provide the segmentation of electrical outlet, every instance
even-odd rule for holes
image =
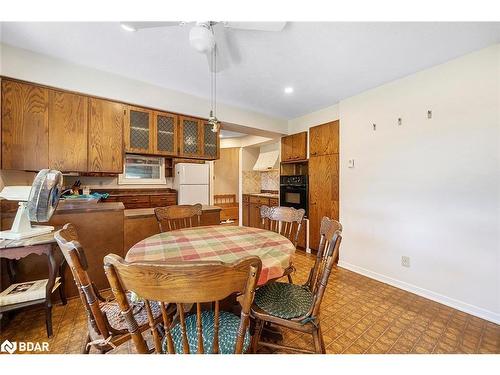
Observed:
[[[405,267],[409,268],[410,266],[410,257],[408,256],[402,256],[401,259],[401,264],[404,268]]]

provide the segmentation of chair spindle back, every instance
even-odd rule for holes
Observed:
[[[164,207],[159,207],[154,209],[155,214],[159,227],[160,232],[165,232],[179,229],[188,228],[196,226],[200,226],[201,220],[202,208],[202,204],[197,204],[193,205],[175,205]]]
[[[186,326],[186,319],[183,304],[196,304],[196,321],[197,353],[204,353],[202,317],[202,303],[214,302],[214,330],[213,353],[219,353],[219,322],[220,310],[219,301],[234,293],[239,294],[239,300],[242,307],[240,323],[235,348],[235,353],[242,353],[245,333],[249,324],[249,314],[262,264],[258,257],[248,257],[231,264],[213,261],[185,262],[181,263],[127,262],[117,255],[109,254],[104,259],[106,274],[128,326],[133,341],[139,353],[162,352],[161,341],[152,318],[148,311],[148,317],[154,341],[154,349],[149,349],[145,340],[137,328],[137,324],[132,314],[131,308],[125,295],[126,291],[133,291],[144,299],[147,307],[150,301],[158,301],[161,307],[166,345],[168,353],[175,353],[175,347],[172,335],[172,322],[167,313],[167,304],[176,304],[179,317],[179,325],[182,343],[182,352],[186,354],[190,352],[188,336]]]
[[[262,223],[264,228],[280,234],[287,238],[293,243],[296,248],[299,236],[302,226],[305,213],[305,209],[296,209],[292,207],[271,207],[264,205],[260,207],[260,212]]]
[[[75,228],[71,223],[66,223],[63,228],[55,233],[54,236],[66,261],[69,266],[79,293],[80,298],[85,309],[91,326],[97,334],[102,336],[103,338],[107,338],[113,330],[110,325],[103,311],[101,310],[96,288],[87,272],[88,266],[87,260],[83,248],[79,242],[77,232]]]
[[[320,232],[321,237],[319,247],[314,265],[310,272],[308,280],[306,284],[314,294],[314,302],[310,312],[312,316],[317,316],[319,313],[320,306],[329,278],[331,271],[339,253],[339,249],[342,238],[342,225],[337,221],[324,216],[321,221]]]

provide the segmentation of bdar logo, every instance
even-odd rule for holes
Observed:
[[[3,352],[7,352],[11,354],[12,354],[16,351],[17,347],[17,343],[15,342],[10,342],[9,340],[5,340],[0,346],[0,351]]]

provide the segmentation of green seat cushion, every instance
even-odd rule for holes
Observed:
[[[257,306],[271,315],[286,319],[295,318],[306,314],[312,305],[313,299],[313,293],[306,287],[289,283],[277,282],[271,282],[258,289],[256,292],[254,301]]]
[[[234,354],[237,338],[237,334],[240,323],[240,317],[228,312],[220,311],[219,316],[219,353],[224,354]],[[203,311],[201,316],[202,318],[202,332],[204,353],[213,353],[214,331],[214,311]],[[190,354],[196,354],[198,349],[197,325],[197,318],[195,313],[187,317],[185,321]],[[180,323],[178,323],[170,330],[176,353],[183,353],[182,336]],[[247,327],[244,339],[243,348],[243,352],[246,352],[250,343],[250,335]],[[168,353],[166,338],[164,338],[162,346],[164,353]]]

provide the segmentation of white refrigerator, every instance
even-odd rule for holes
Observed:
[[[193,204],[200,203],[204,205],[209,205],[209,185],[210,179],[209,164],[180,163],[175,165],[174,187],[178,193],[178,204]]]

